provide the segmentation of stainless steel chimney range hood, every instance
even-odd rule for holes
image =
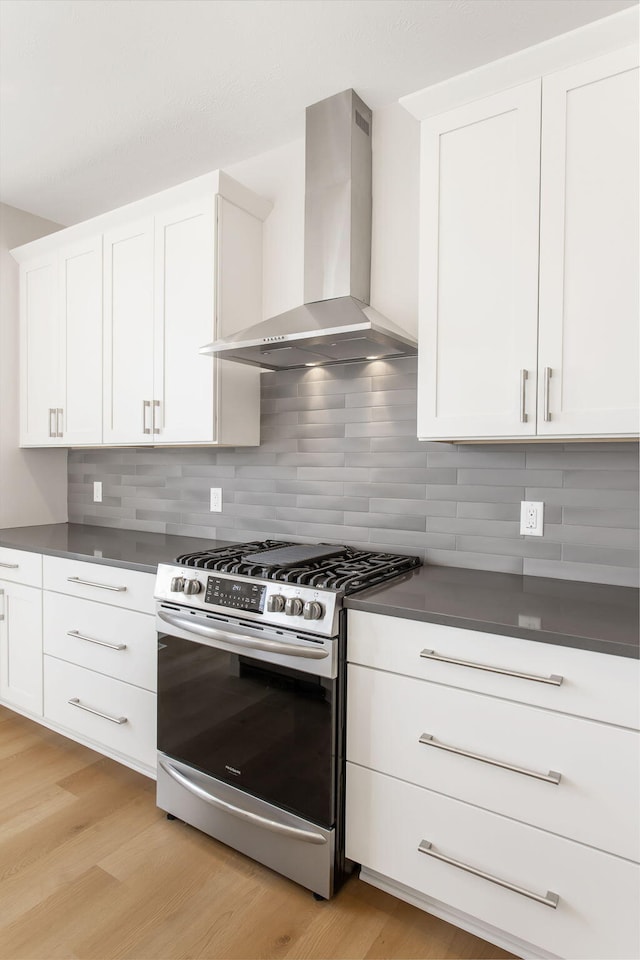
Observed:
[[[371,118],[371,111],[351,89],[306,108],[305,149],[305,246],[304,305],[284,313],[201,348],[200,353],[274,370],[410,355],[417,353],[417,343],[412,337],[370,306],[371,226]]]

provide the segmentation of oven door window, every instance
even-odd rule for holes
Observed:
[[[191,641],[160,633],[158,660],[158,747],[162,752],[265,800],[328,828],[335,822],[336,680],[327,680]]]

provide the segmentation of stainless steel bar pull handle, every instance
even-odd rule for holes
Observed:
[[[156,409],[158,412],[158,424],[160,419],[160,410],[161,402],[158,400],[154,400],[152,408],[152,434],[159,434],[161,431],[160,427],[156,425]]]
[[[502,768],[522,775],[554,784],[559,784],[561,779],[561,774],[551,770],[548,774],[542,773],[497,760],[436,741],[431,734],[423,733],[419,739],[419,743],[431,747]]]
[[[100,711],[94,709],[80,702],[79,698],[75,697],[68,700],[67,702],[71,705],[91,714],[107,720],[113,723],[120,725],[127,723],[129,718],[125,717],[115,717]]]
[[[208,639],[220,641],[233,646],[253,649],[295,657],[311,659],[326,659],[329,655],[328,651],[322,647],[318,648],[297,646],[289,643],[256,638],[249,636],[207,626],[187,617],[181,617],[159,610],[156,614],[162,621],[191,633]]]
[[[325,844],[328,840],[321,834],[302,829],[264,817],[236,806],[211,794],[202,787],[193,781],[171,764],[159,758],[159,764],[166,773],[182,786],[211,805],[219,809],[251,824],[291,838],[314,844]]]
[[[20,565],[16,563],[12,563],[0,562],[0,567],[8,569],[18,569]]]
[[[552,376],[552,368],[548,367],[544,367],[544,421],[549,422],[553,419],[550,410],[550,380]]]
[[[63,408],[56,408],[55,412],[56,414],[56,431],[55,435],[58,439],[63,437],[63,432],[62,428],[63,424]]]
[[[553,909],[557,908],[559,901],[559,896],[549,891],[544,896],[514,884],[462,862],[449,857],[434,850],[430,841],[422,840],[418,848],[419,852],[456,867],[475,876],[482,878]]]
[[[119,651],[127,649],[127,645],[123,643],[112,643],[87,636],[80,633],[77,630],[67,631],[67,636],[85,641],[111,649]]]
[[[53,417],[56,412],[55,408],[49,408],[49,437],[52,438],[56,437],[57,433],[57,424],[55,429],[53,423]]]
[[[127,588],[126,586],[116,586],[89,581],[75,576],[71,577],[67,577],[67,581],[84,585],[86,585],[114,592],[126,592]]]
[[[0,614],[0,621],[3,621],[5,619],[4,606],[4,599],[5,593],[3,589],[0,589],[0,598],[2,601],[2,611]]]
[[[147,425],[148,421],[147,414],[151,409],[151,402],[144,399],[143,404],[143,414],[142,418],[143,424],[143,434],[151,434],[151,428]]]
[[[473,662],[444,656],[437,654],[435,651],[426,649],[420,652],[420,657],[437,661],[471,668],[526,680],[533,681],[556,686],[560,686],[563,681],[563,677],[558,675],[552,675],[548,677],[539,676]]]
[[[528,422],[528,416],[526,412],[526,384],[528,377],[528,371],[525,369],[521,369],[520,374],[520,420],[523,424]]]

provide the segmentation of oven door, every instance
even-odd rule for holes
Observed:
[[[255,630],[221,618],[160,605],[158,612],[158,749],[165,755],[321,826],[332,827],[336,819],[337,679],[319,676],[315,671],[335,662],[335,640],[306,640],[293,633],[290,638],[282,631]]]

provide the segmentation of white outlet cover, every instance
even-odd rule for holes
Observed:
[[[102,502],[102,481],[93,481],[93,502]]]
[[[222,488],[210,488],[210,512],[222,512]]]
[[[544,502],[534,501],[521,501],[520,529],[520,534],[528,536],[543,536]]]

